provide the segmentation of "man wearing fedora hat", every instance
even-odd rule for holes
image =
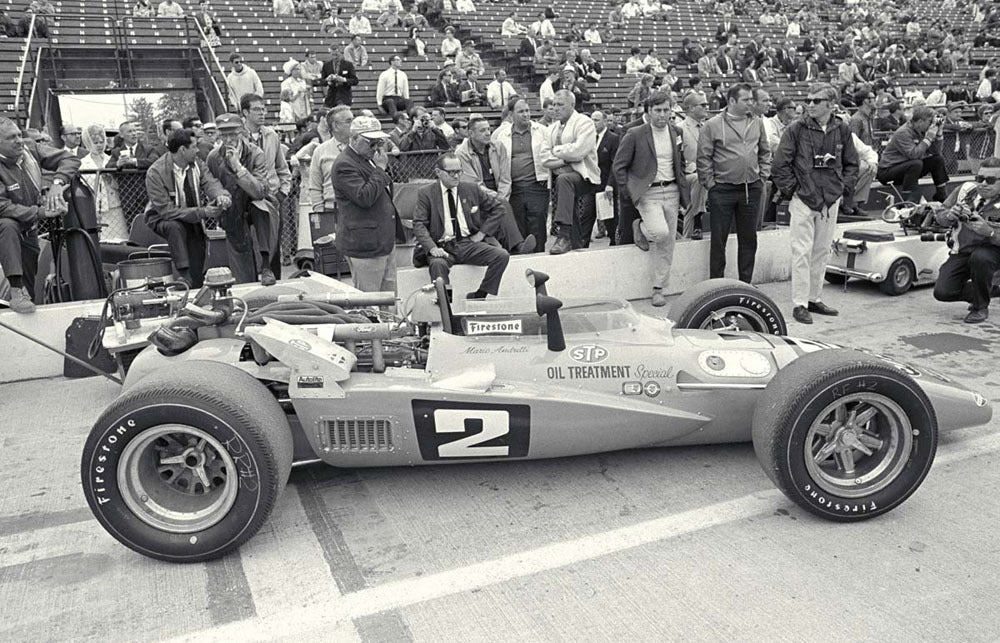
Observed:
[[[391,180],[387,172],[388,158],[386,146],[388,135],[382,132],[380,122],[372,116],[357,116],[350,124],[350,142],[333,164],[331,172],[337,210],[336,237],[336,248],[349,259],[354,287],[366,292],[396,291],[396,265],[393,252],[398,224],[398,217],[391,193]]]
[[[232,197],[232,202],[222,215],[222,226],[226,233],[229,265],[238,284],[256,281],[259,268],[260,282],[264,286],[274,285],[276,278],[270,266],[273,233],[268,198],[268,170],[264,155],[260,148],[243,138],[244,125],[237,114],[227,113],[217,117],[215,121],[221,145],[209,154],[207,164],[210,171]]]

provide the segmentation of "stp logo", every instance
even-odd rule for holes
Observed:
[[[572,359],[578,362],[585,363],[595,363],[600,362],[607,358],[609,354],[608,350],[601,346],[597,345],[579,345],[571,348],[569,354]]]

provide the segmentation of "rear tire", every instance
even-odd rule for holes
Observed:
[[[237,548],[255,534],[269,515],[289,476],[292,460],[292,434],[285,414],[269,390],[249,374],[223,363],[192,361],[168,365],[150,374],[122,394],[97,420],[84,446],[81,468],[82,485],[88,504],[101,525],[122,544],[148,557],[175,562],[195,562],[216,559]]]
[[[880,290],[885,294],[892,296],[898,296],[907,292],[912,286],[916,278],[916,271],[912,261],[905,257],[901,257],[892,262],[888,270],[884,281],[879,284]]]
[[[936,452],[938,430],[935,412],[925,393],[911,377],[885,361],[848,349],[830,349],[806,354],[779,371],[759,399],[753,417],[753,446],[765,473],[786,496],[811,513],[830,520],[844,522],[859,521],[886,513],[906,500],[919,487],[929,470]]]
[[[726,330],[739,330],[780,335],[787,335],[787,325],[780,310],[773,300],[756,288],[741,281],[730,279],[711,279],[686,290],[672,305],[669,316],[679,328]]]

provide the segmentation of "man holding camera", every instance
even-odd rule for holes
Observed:
[[[944,207],[935,217],[939,225],[953,226],[952,237],[954,243],[948,260],[941,266],[934,290],[934,298],[940,301],[965,301],[970,303],[969,312],[963,320],[967,323],[981,323],[987,319],[993,276],[1000,267],[1000,159],[994,157],[983,161],[974,181],[967,182],[951,193],[944,202]]]
[[[145,213],[146,222],[151,230],[167,240],[175,267],[183,280],[193,288],[200,288],[204,281],[207,242],[202,220],[208,218],[219,218],[232,204],[231,196],[198,157],[198,143],[192,131],[188,129],[173,131],[167,138],[167,152],[158,158],[147,171],[145,178],[146,189],[149,199]],[[206,195],[213,203],[202,208],[201,194]]]
[[[936,188],[932,200],[942,202],[946,197],[945,188],[949,179],[942,154],[941,147],[943,117],[937,115],[934,109],[921,105],[914,108],[910,120],[895,131],[880,158],[877,179],[884,184],[893,183],[899,184],[906,199],[919,204],[921,194],[918,183],[921,176],[931,174]]]
[[[410,130],[401,136],[398,149],[405,151],[449,150],[451,146],[443,132],[435,126],[431,115],[424,107],[414,108],[416,118]]]
[[[806,116],[793,122],[786,127],[774,157],[771,177],[783,196],[790,199],[791,272],[793,316],[797,322],[812,324],[812,313],[834,316],[839,312],[822,302],[820,296],[840,206],[845,196],[851,196],[858,176],[859,164],[850,128],[846,122],[832,117],[834,104],[838,96],[837,90],[827,83],[811,85],[805,102]]]
[[[42,217],[55,217],[67,212],[63,190],[80,166],[80,160],[65,149],[60,150],[22,138],[20,128],[8,118],[0,116],[0,263],[11,287],[10,309],[18,313],[31,313],[35,311],[32,295],[39,254],[38,223]]]

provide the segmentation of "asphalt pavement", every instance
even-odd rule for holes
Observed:
[[[3,641],[91,640],[578,641],[996,641],[1000,630],[1000,510],[1000,423],[943,434],[934,466],[920,489],[902,507],[874,520],[848,525],[826,522],[804,512],[775,490],[759,467],[750,444],[630,451],[549,461],[391,469],[339,470],[320,465],[297,468],[268,523],[241,551],[213,563],[180,565],[151,561],[119,545],[93,520],[78,483],[81,447],[92,422],[117,393],[117,386],[98,378],[72,381],[59,378],[0,385],[0,635]],[[870,284],[852,284],[848,291],[828,286],[823,300],[841,310],[839,318],[818,317],[811,327],[789,320],[790,335],[864,347],[938,369],[1000,403],[996,357],[1000,352],[1000,317],[978,326],[963,325],[964,305],[935,303],[928,287],[891,299]],[[788,282],[762,286],[791,318]],[[661,312],[637,301],[642,311]]]

